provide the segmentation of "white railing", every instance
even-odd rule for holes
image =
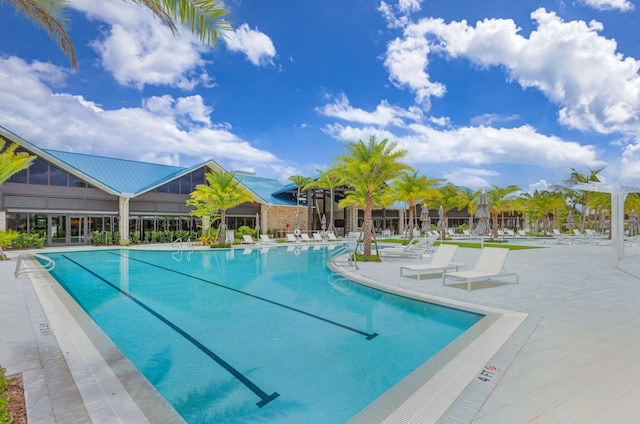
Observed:
[[[17,278],[20,274],[39,271],[45,270],[46,271],[52,271],[55,267],[55,261],[48,257],[37,253],[25,252],[20,254],[18,258],[14,275]],[[44,264],[37,261],[40,266],[23,266],[24,260],[26,257],[30,257],[33,259],[39,259],[45,262]]]

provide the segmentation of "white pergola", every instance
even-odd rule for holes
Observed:
[[[640,187],[625,186],[617,182],[609,184],[605,183],[582,183],[576,184],[572,187],[578,190],[611,193],[611,229],[612,251],[613,266],[617,268],[621,259],[624,257],[624,205],[626,198],[629,193],[640,192]]]

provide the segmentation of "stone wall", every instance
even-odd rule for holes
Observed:
[[[266,222],[267,231],[286,231],[286,224],[289,224],[288,232],[292,232],[295,227],[296,213],[298,213],[298,222],[300,229],[304,231],[308,230],[308,219],[306,206],[273,206],[269,207],[262,205],[261,215],[267,217]]]

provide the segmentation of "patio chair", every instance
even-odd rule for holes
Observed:
[[[311,240],[307,233],[302,233],[300,236],[302,242],[311,242]]]
[[[452,262],[458,247],[457,245],[444,244],[439,246],[434,254],[430,263],[407,264],[400,267],[400,275],[405,277],[409,275],[403,275],[403,270],[417,273],[416,274],[416,279],[420,279],[422,274],[435,274],[444,272],[450,269],[455,269],[456,272],[462,267],[466,267],[466,264]]]
[[[453,272],[448,273],[444,271],[442,278],[443,285],[446,285],[447,279],[459,281],[466,281],[467,285],[467,290],[471,290],[471,284],[474,282],[491,280],[514,276],[516,284],[520,281],[517,273],[508,273],[503,267],[510,249],[484,247],[481,252],[475,267],[473,270]]]
[[[409,244],[401,247],[392,247],[380,249],[379,254],[382,257],[414,257],[421,258],[426,253],[433,251],[433,245],[439,237],[431,235],[423,238],[415,238],[411,240]]]
[[[340,241],[333,232],[329,232],[327,233],[328,241]]]
[[[252,237],[251,235],[243,235],[243,239],[241,242],[241,244],[253,244],[257,243]]]
[[[318,241],[321,242],[325,241],[320,234],[320,233],[316,233],[318,232],[312,234],[314,241]]]
[[[288,242],[293,242],[293,243],[297,242],[297,239],[294,234],[289,233],[285,235],[287,236],[286,237]]]
[[[261,234],[260,237],[260,243],[265,244],[273,244],[277,243],[277,241],[273,239],[271,239],[268,235],[264,234]]]

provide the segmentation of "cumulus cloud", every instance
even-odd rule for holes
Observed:
[[[473,189],[484,188],[489,188],[491,185],[490,180],[500,176],[500,173],[494,170],[479,168],[474,168],[456,167],[448,171],[442,176],[449,181],[455,181],[455,184]]]
[[[257,30],[253,30],[246,24],[241,24],[227,40],[227,47],[232,51],[238,51],[244,53],[252,64],[258,66],[273,65],[273,59],[276,54],[276,50],[272,41],[267,35]]]
[[[85,98],[64,93],[54,93],[46,83],[49,78],[45,69],[50,69],[50,74],[55,76],[60,70],[37,63],[31,65],[16,57],[0,58],[0,74],[9,77],[0,79],[0,114],[3,118],[2,125],[40,147],[185,166],[213,159],[222,165],[242,163],[247,167],[255,166],[263,169],[278,164],[279,160],[271,153],[256,148],[233,133],[228,123],[211,123],[211,110],[199,95],[180,97],[166,95],[146,98],[139,107],[108,109]]]
[[[392,125],[395,126],[405,126],[404,120],[407,119],[414,121],[419,121],[422,116],[421,111],[415,108],[403,109],[398,107],[392,106],[385,100],[380,103],[372,113],[359,108],[352,107],[346,95],[342,94],[336,98],[335,102],[324,106],[316,108],[316,111],[326,116],[338,118],[343,120],[365,124],[378,125],[384,127]]]
[[[115,0],[69,0],[70,6],[86,14],[90,20],[107,24],[103,28],[101,37],[89,44],[99,54],[102,67],[113,74],[114,78],[122,85],[141,89],[146,85],[167,85],[190,91],[198,84],[211,85],[211,78],[204,69],[206,63],[200,55],[208,49],[186,28],[181,28],[180,37],[176,38],[167,27],[158,22],[148,10],[134,3]]]
[[[619,10],[624,12],[634,10],[634,5],[630,2],[626,0],[581,0],[580,2],[586,5],[598,10]]]
[[[350,141],[367,138],[371,134],[399,142],[401,146],[410,152],[406,160],[414,164],[445,163],[465,164],[475,166],[484,166],[492,164],[505,163],[566,168],[574,167],[578,165],[592,167],[604,165],[597,157],[597,150],[592,146],[583,146],[576,142],[566,141],[554,136],[548,136],[538,133],[530,125],[515,128],[467,127],[442,131],[422,124],[409,125],[412,134],[398,136],[389,131],[366,127],[359,128],[337,124],[326,126],[326,132],[336,139]]]
[[[441,54],[453,59],[464,58],[481,68],[495,66],[504,68],[508,78],[517,82],[524,88],[536,88],[559,106],[559,122],[571,128],[609,133],[618,131],[640,133],[640,78],[638,74],[640,63],[617,52],[617,43],[598,34],[603,28],[599,22],[570,21],[566,23],[554,13],[541,8],[530,14],[538,27],[526,38],[519,34],[520,29],[512,19],[486,19],[471,26],[465,21],[446,23],[441,19],[427,18],[406,26],[402,37],[389,42],[385,62],[392,81],[415,92],[416,100],[428,109],[430,97],[444,96],[445,87],[441,84],[431,81],[428,68],[430,54]]]

